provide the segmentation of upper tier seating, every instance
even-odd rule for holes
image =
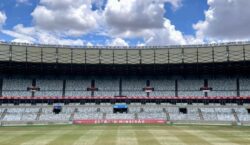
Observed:
[[[169,80],[165,78],[157,78],[155,79],[150,79],[150,86],[154,88],[154,91],[150,93],[151,98],[152,97],[159,96],[175,96],[175,80]]]
[[[245,91],[250,91],[250,79],[248,78],[242,78],[239,80],[240,84],[240,90]]]
[[[248,78],[242,78],[239,80],[240,84],[240,91],[241,89],[240,95],[243,96],[250,96],[250,79]]]
[[[35,96],[55,96],[60,97],[62,96],[63,82],[62,80],[39,80],[39,78],[36,82],[36,86],[40,88],[40,91],[37,91],[35,94]]]
[[[100,97],[104,96],[111,97],[115,96],[119,96],[119,90],[117,91],[118,90],[114,91],[111,90],[107,91],[100,91],[102,90],[94,92],[94,96]]]
[[[133,91],[135,90],[131,91],[133,90],[129,91],[124,91],[123,90],[122,95],[126,96],[130,96],[141,97],[146,97],[146,92],[142,91],[142,89],[139,91]]]
[[[87,96],[89,97],[93,95],[98,97],[104,96],[111,97],[120,95],[119,89],[119,79],[110,77],[91,77],[87,78],[77,78],[79,79],[66,78],[65,92],[65,96]],[[175,79],[171,78],[163,77],[151,77],[147,78],[131,77],[126,77],[122,78],[121,94],[125,96],[146,97],[148,94],[142,90],[146,87],[147,79],[150,83],[150,87],[154,87],[154,91],[150,92],[149,95],[150,97],[154,97],[175,96]],[[2,92],[2,96],[30,96],[32,95],[31,91],[27,91],[27,87],[30,87],[32,84],[32,79],[22,79],[17,77],[15,78],[4,78],[3,81]],[[212,88],[212,91],[208,92],[208,96],[237,96],[236,78],[230,79],[232,78],[208,78],[208,86]],[[63,79],[51,79],[47,78],[40,78],[36,79],[36,87],[40,88],[40,91],[36,91],[34,96],[50,96],[61,97],[63,94]],[[196,79],[189,78],[185,79],[181,78],[177,78],[178,85],[178,96],[189,97],[204,96],[204,92],[199,90],[204,84],[204,79]],[[240,96],[250,96],[250,79],[244,78],[239,78],[240,82]],[[95,86],[99,90],[94,92],[88,91],[87,92],[87,88],[91,87],[91,80],[95,80]]]
[[[143,88],[146,87],[146,80],[142,79],[132,78],[128,78],[123,80],[123,83],[122,87],[124,91],[142,91]]]
[[[159,97],[164,96],[175,96],[175,91],[163,91],[159,90],[161,91],[157,90],[159,91],[154,91],[150,93],[150,97],[158,97],[161,96]],[[145,95],[147,93],[144,93],[144,97]]]
[[[208,95],[209,96],[235,96],[237,95],[236,88],[236,81],[235,79],[231,79],[222,78],[218,79],[212,79],[208,80],[208,86],[211,87],[212,87],[213,91],[209,92]]]
[[[97,88],[101,91],[119,91],[119,81],[118,79],[108,78],[98,78],[96,79],[95,80],[95,84]]]
[[[29,96],[27,97],[31,96],[31,92],[27,91],[27,87],[30,87],[32,85],[32,81],[28,79],[3,79],[2,94],[4,96]]]
[[[193,80],[187,79],[181,79],[179,80],[178,81],[178,86],[180,91],[199,91],[201,87],[205,86],[204,85],[204,83],[203,79],[195,80],[197,79],[191,79]]]
[[[73,80],[67,80],[66,83],[65,92],[65,96],[91,96],[91,92],[86,90],[88,89],[87,88],[91,86],[91,80],[89,79],[83,78],[85,79]]]
[[[175,89],[175,80],[169,80],[165,78],[160,78],[158,79],[151,79],[150,82],[151,82],[150,86],[152,86],[155,90],[156,91],[174,91]]]

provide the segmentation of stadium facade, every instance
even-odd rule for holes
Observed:
[[[91,47],[81,48],[66,46],[38,45],[10,43],[0,43],[0,71],[1,75],[0,82],[0,119],[2,125],[12,123],[28,122],[30,123],[53,122],[80,122],[87,123],[91,122],[103,123],[107,122],[112,123],[117,121],[137,123],[155,121],[164,122],[168,121],[177,122],[194,122],[205,123],[210,122],[233,124],[248,124],[250,121],[249,109],[250,95],[250,43],[246,42],[229,43],[202,45],[194,45],[155,47]],[[117,104],[124,107],[114,108]],[[60,103],[59,107],[54,105]],[[58,109],[58,113],[54,112]]]

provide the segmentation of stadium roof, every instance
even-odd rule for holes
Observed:
[[[50,45],[22,44],[24,43],[5,43],[1,42],[0,45],[0,61],[5,62],[9,61],[14,62],[41,63],[48,63],[71,64],[179,64],[210,63],[233,62],[250,61],[250,42],[239,42],[225,43],[215,44],[193,45],[164,46],[159,47],[159,46],[131,47],[107,47],[103,46],[93,47],[78,47],[72,46]]]

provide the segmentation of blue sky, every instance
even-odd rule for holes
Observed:
[[[167,12],[165,15],[165,17],[169,18],[171,21],[176,27],[179,30],[185,34],[190,35],[195,35],[195,31],[192,26],[192,25],[200,20],[205,20],[204,11],[208,9],[207,1],[205,0],[183,0],[182,3],[182,7],[179,9],[175,11],[173,11],[170,4],[166,4],[165,9],[166,7]]]
[[[72,45],[117,45],[122,46],[135,45],[165,45],[188,44],[193,44],[232,41],[245,41],[249,40],[250,35],[248,23],[250,21],[248,17],[250,13],[242,8],[250,6],[250,2],[246,2],[246,0],[220,0],[219,2],[214,0],[107,0],[103,1],[97,0],[1,0],[0,5],[0,40],[5,41],[14,42],[38,43]],[[234,31],[230,32],[232,27]]]

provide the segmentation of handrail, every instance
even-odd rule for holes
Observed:
[[[40,47],[47,47],[64,48],[83,48],[90,49],[88,48],[95,49],[156,49],[173,48],[193,48],[206,47],[223,46],[241,45],[243,45],[250,44],[250,41],[238,41],[232,42],[214,43],[194,44],[190,45],[174,45],[156,46],[95,46],[77,45],[79,46],[73,45],[60,45],[46,44],[28,43],[24,43],[10,42],[0,41],[0,44],[11,45],[27,46]]]

